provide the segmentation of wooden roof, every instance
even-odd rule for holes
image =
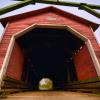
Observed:
[[[90,24],[88,25],[92,26],[93,30],[96,30],[99,26],[99,24],[92,22],[83,18],[77,16],[70,13],[57,8],[52,6],[51,6],[44,8],[32,11],[20,14],[12,16],[7,17],[5,18],[1,18],[0,21],[2,24],[6,24],[8,22],[17,21],[17,20],[32,16],[37,16],[39,14],[45,13],[50,11],[60,14],[61,16],[68,17],[71,19],[78,21],[85,24]]]

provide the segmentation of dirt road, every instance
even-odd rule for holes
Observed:
[[[12,94],[7,97],[8,98],[0,99],[1,100],[100,100],[100,96],[93,94],[85,93],[71,92],[57,91],[59,92],[53,91],[43,91],[41,92],[27,92]]]

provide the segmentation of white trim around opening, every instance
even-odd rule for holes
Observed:
[[[71,27],[67,25],[61,25],[47,24],[34,24],[17,33],[13,35],[10,41],[10,42],[6,55],[2,66],[0,72],[0,87],[3,79],[3,78],[5,75],[9,61],[13,48],[15,41],[15,39],[21,36],[35,28],[48,28],[61,29],[65,29],[69,31],[73,34],[75,35],[86,43],[87,46],[89,51],[95,67],[96,71],[98,76],[100,76],[100,65],[96,56],[93,48],[91,43],[89,39],[84,36]]]

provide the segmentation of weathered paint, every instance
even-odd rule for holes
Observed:
[[[99,61],[100,63],[100,49],[99,45],[98,45],[96,40],[93,34],[93,33],[90,28],[90,24],[88,22],[84,23],[82,18],[82,21],[81,19],[77,20],[79,19],[73,19],[72,16],[74,15],[66,15],[65,13],[61,15],[62,14],[60,14],[56,11],[54,12],[50,10],[48,11],[49,10],[45,11],[43,12],[45,13],[40,13],[40,15],[38,11],[38,14],[36,16],[33,14],[34,15],[33,17],[31,12],[31,16],[26,17],[22,19],[19,18],[21,17],[17,17],[18,19],[9,22],[8,28],[6,30],[3,38],[0,45],[0,67],[2,66],[3,62],[4,59],[6,54],[9,43],[12,35],[16,34],[17,32],[21,31],[26,28],[33,24],[47,24],[56,25],[54,24],[61,25],[68,25],[74,29],[81,34],[88,38],[91,42],[94,50]],[[95,74],[94,76],[94,72],[93,75],[89,76],[87,75],[87,78],[91,78],[95,76],[97,75]],[[79,81],[81,79],[85,79],[86,77],[84,78],[82,78],[83,76],[80,78],[79,77]],[[77,72],[79,76],[80,74],[79,70],[78,72]],[[89,67],[90,69],[91,71],[91,67]],[[34,11],[33,12],[34,14]],[[56,20],[53,20],[54,19]]]

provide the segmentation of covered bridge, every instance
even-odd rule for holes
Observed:
[[[51,7],[48,7],[33,11],[13,16],[1,19],[0,18],[1,23],[5,26],[5,30],[2,36],[2,39],[0,43],[0,84],[1,90],[6,89],[30,89],[37,90],[39,81],[44,77],[49,78],[53,81],[54,86],[54,90],[59,89],[61,90],[66,89],[85,89],[89,88],[88,90],[100,88],[100,77],[99,79],[100,73],[100,47],[95,38],[93,31],[95,31],[98,26],[97,24],[71,14],[54,7],[50,6]]]

